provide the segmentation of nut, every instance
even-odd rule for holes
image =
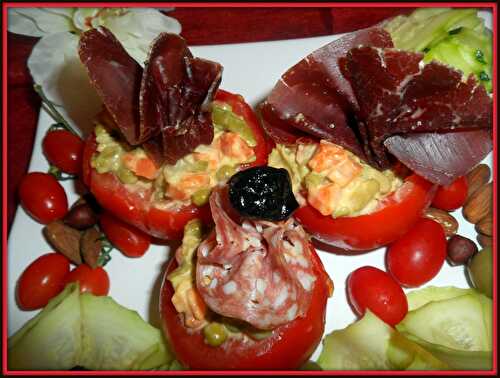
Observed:
[[[458,229],[458,222],[452,215],[445,211],[440,209],[434,208],[429,208],[424,212],[424,217],[431,219],[441,224],[444,229],[446,237],[450,237],[456,233]]]
[[[476,231],[481,234],[488,236],[492,236],[493,221],[491,213],[479,221],[476,225]]]
[[[454,235],[448,240],[447,244],[447,248],[448,262],[452,265],[464,265],[474,254],[478,252],[478,249],[475,243],[471,240],[465,237],[458,235]]]
[[[63,220],[65,224],[79,230],[83,230],[91,227],[96,224],[98,220],[97,216],[90,206],[86,203],[81,203],[71,208],[64,218]]]
[[[468,186],[468,190],[467,199],[471,198],[472,195],[481,187],[489,182],[491,174],[491,171],[488,165],[484,164],[479,164],[466,175],[467,182]]]
[[[463,208],[463,214],[466,219],[470,222],[475,224],[477,223],[486,216],[492,211],[492,183],[488,183],[479,188],[472,196],[468,199]]]
[[[81,232],[64,224],[62,221],[58,220],[50,223],[44,227],[43,232],[48,241],[56,251],[64,255],[74,263],[78,265],[82,263],[82,260],[80,254],[80,244]]]
[[[492,245],[492,238],[491,236],[487,236],[482,234],[478,234],[477,237],[478,243],[484,248],[493,246]]]
[[[80,248],[81,254],[85,263],[94,269],[99,266],[98,261],[101,251],[101,235],[99,231],[95,226],[84,231],[81,237],[80,244]]]

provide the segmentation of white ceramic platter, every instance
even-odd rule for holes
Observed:
[[[276,82],[282,73],[309,53],[333,40],[339,36],[326,36],[313,38],[258,43],[200,46],[192,47],[192,52],[196,56],[220,62],[224,66],[223,80],[220,88],[243,95],[250,104],[256,104],[263,99]],[[164,267],[170,255],[169,247],[154,245],[142,258],[132,259],[125,257],[117,250],[112,253],[112,260],[105,266],[111,281],[110,295],[119,303],[138,312],[144,318],[159,328],[158,302],[159,290]],[[8,334],[11,335],[37,313],[33,311],[21,311],[15,301],[15,283],[25,268],[39,256],[52,251],[42,235],[42,226],[30,218],[23,210],[18,209],[8,240]],[[345,327],[356,319],[346,300],[345,283],[348,274],[360,266],[370,265],[384,269],[385,248],[373,252],[356,256],[341,256],[319,251],[319,255],[335,285],[333,296],[328,302],[325,333]],[[49,165],[42,154],[41,142],[52,121],[43,110],[40,114],[32,158],[28,171],[47,171]],[[439,274],[426,285],[469,287],[462,267],[452,267],[445,263]],[[454,215],[460,224],[458,233],[475,240],[476,234],[473,225],[464,220],[460,211],[455,211]],[[77,197],[72,181],[67,181],[62,183],[68,195],[69,203],[73,203]],[[481,12],[488,26],[491,27],[491,14]],[[483,161],[492,167],[492,153]],[[321,344],[313,355],[314,359],[320,354]]]

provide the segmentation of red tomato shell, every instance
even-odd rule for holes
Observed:
[[[67,213],[68,207],[67,197],[63,187],[52,175],[40,172],[30,172],[22,179],[19,190],[20,203],[28,214],[38,222],[43,224],[47,224],[53,221],[61,218]]]
[[[109,293],[110,283],[108,274],[101,266],[94,269],[85,264],[81,264],[70,272],[66,277],[66,284],[73,282],[78,282],[80,287],[80,292],[84,293],[88,292],[96,296],[104,296]]]
[[[432,206],[446,211],[452,211],[457,209],[463,206],[466,200],[468,192],[468,185],[466,177],[460,177],[448,186],[439,186],[432,202]]]
[[[430,219],[422,218],[404,235],[389,247],[386,255],[387,267],[390,274],[402,285],[408,287],[417,287],[429,281],[437,275],[442,267],[446,258],[446,239],[443,227],[438,223]]]
[[[297,369],[311,356],[323,336],[326,310],[326,302],[331,291],[331,284],[317,255],[313,251],[314,261],[320,278],[316,282],[310,307],[305,317],[296,319],[292,322],[275,329],[273,335],[249,345],[237,340],[226,341],[224,347],[213,347],[206,344],[201,331],[191,332],[184,327],[180,316],[176,311],[171,301],[173,289],[166,277],[176,266],[175,259],[171,260],[163,280],[160,299],[160,306],[163,328],[179,361],[184,365],[194,369],[235,369],[240,370],[249,369],[253,370],[264,369]]]
[[[39,257],[26,268],[21,275],[17,284],[17,296],[19,307],[24,310],[33,310],[45,307],[50,300],[57,295],[64,289],[66,277],[70,270],[70,261],[64,255],[57,253],[49,253]]]
[[[151,243],[151,236],[128,224],[123,222],[106,212],[100,216],[100,225],[104,233],[110,242],[124,254],[128,257],[142,257],[148,249]]]
[[[408,305],[406,296],[402,288],[392,277],[382,270],[370,266],[366,266],[357,269],[350,274],[347,280],[347,291],[348,299],[357,315],[363,316],[367,308],[368,309],[389,325],[396,325],[405,317],[408,311]]]
[[[369,214],[352,217],[340,217],[335,219],[330,216],[324,216],[311,206],[307,205],[300,208],[294,213],[295,217],[313,237],[321,242],[346,251],[369,251],[388,244],[398,239],[416,223],[432,200],[435,190],[434,185],[421,177],[414,174],[407,178],[401,187],[382,201],[380,209]]]
[[[82,158],[84,143],[81,138],[66,130],[54,130],[47,133],[44,138],[42,144],[43,151],[49,163],[55,166],[65,173],[74,174],[79,174],[82,167]]]

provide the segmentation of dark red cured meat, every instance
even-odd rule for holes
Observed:
[[[382,47],[392,47],[392,42],[389,34],[379,27],[375,27],[348,34],[315,51],[287,71],[276,85],[262,107],[265,128],[276,143],[288,143],[293,140],[293,136],[298,137],[306,133],[320,139],[330,140],[350,150],[358,155],[364,156],[355,132],[351,127],[350,122],[351,115],[357,108],[357,103],[349,83],[342,74],[339,59],[343,58],[351,48],[361,45],[366,45]],[[265,114],[274,113],[274,117]],[[278,123],[277,130],[273,127]],[[276,122],[277,118],[282,122]]]
[[[154,40],[145,68],[141,86],[141,117],[140,134],[145,139],[155,135],[161,134],[163,152],[162,156],[168,164],[172,164],[182,157],[193,151],[199,144],[210,144],[213,138],[213,129],[207,105],[211,102],[213,96],[221,81],[222,67],[216,63],[193,57],[184,39],[175,34],[163,33]],[[158,160],[157,155],[150,149],[150,154]]]
[[[403,136],[397,135],[387,138],[384,143],[389,152],[405,165],[430,181],[442,185],[449,185],[458,177],[464,176],[472,168],[482,161],[492,149],[492,138],[490,130],[472,130],[441,133],[431,133],[411,134]]]
[[[420,63],[423,54],[368,47],[359,47],[349,51],[345,62],[346,74],[350,81],[360,108],[356,116],[364,143],[365,152],[371,162],[381,168],[391,167],[392,160],[384,145],[384,141],[391,135],[430,132],[492,128],[492,102],[484,87],[478,84],[472,75],[463,83],[461,72],[436,62],[432,62],[422,67]]]
[[[78,52],[81,60],[88,72],[90,79],[98,94],[128,143],[134,145],[138,143],[139,103],[139,92],[142,74],[142,68],[126,51],[121,44],[109,30],[104,27],[100,27],[84,32],[80,39]]]
[[[245,221],[241,226],[233,221],[223,208],[223,190],[219,188],[211,194],[210,205],[216,228],[208,238],[200,244],[197,253],[196,282],[198,291],[209,308],[220,315],[242,320],[259,329],[271,329],[290,322],[298,317],[304,316],[309,307],[316,279],[324,277],[317,277],[313,268],[311,244],[304,230],[290,219],[285,222],[275,223],[259,221]]]
[[[159,165],[165,162],[172,164],[195,149],[200,144],[210,144],[213,138],[213,126],[210,119],[208,106],[220,83],[222,68],[218,63],[193,57],[184,39],[175,34],[163,33],[154,40],[144,71],[125,50],[109,30],[103,27],[84,32],[80,40],[79,51],[81,60],[86,67],[92,82],[119,130],[130,145],[142,145],[151,158]]]

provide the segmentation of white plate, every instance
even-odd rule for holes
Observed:
[[[327,36],[323,37],[270,42],[192,47],[192,52],[196,56],[220,62],[225,67],[221,87],[229,91],[242,94],[250,104],[256,104],[265,97],[282,73],[309,53],[339,36]],[[138,311],[142,317],[159,327],[158,298],[163,270],[170,254],[168,247],[154,245],[141,259],[128,259],[115,249],[112,255],[112,260],[105,266],[111,281],[110,295],[119,303],[127,307]],[[39,256],[52,250],[43,237],[41,231],[42,227],[28,216],[23,210],[18,210],[14,221],[8,243],[8,334],[11,335],[37,313],[33,311],[20,311],[15,300],[15,284],[20,275],[27,266]],[[339,256],[320,251],[320,256],[336,288],[328,303],[325,332],[343,328],[356,319],[346,300],[345,289],[346,278],[350,272],[361,266],[370,265],[384,269],[384,248],[373,252],[356,256]],[[48,115],[41,111],[29,171],[47,171],[48,165],[41,151],[41,141],[52,121]],[[463,288],[469,287],[464,274],[464,267],[452,267],[445,263],[439,274],[426,285],[451,285]],[[475,240],[476,234],[473,225],[464,220],[459,210],[453,213],[459,222],[459,234]],[[63,185],[67,192],[70,205],[77,199],[72,182],[65,181]],[[491,14],[484,13],[487,25],[491,27]],[[492,167],[492,153],[483,161]],[[313,359],[317,358],[321,348],[321,344],[313,355]]]

